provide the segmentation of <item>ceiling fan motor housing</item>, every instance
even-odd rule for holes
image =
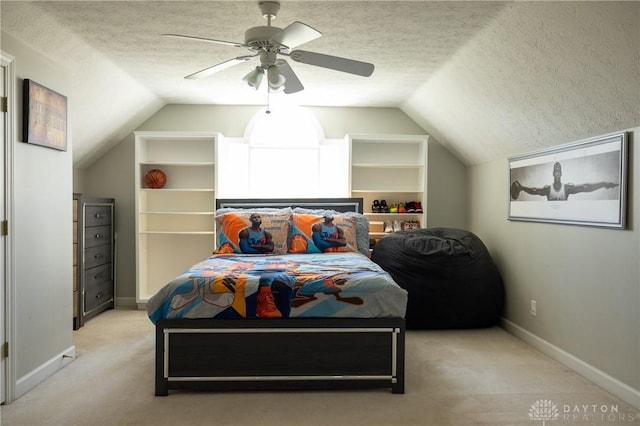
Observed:
[[[267,50],[274,49],[278,47],[278,46],[270,40],[274,35],[282,30],[281,28],[269,26],[258,26],[247,29],[245,33],[245,44],[254,49],[263,49]]]
[[[245,33],[245,44],[256,50],[277,50],[278,46],[271,41],[272,37],[283,29],[271,26],[271,20],[275,19],[280,8],[280,1],[259,1],[258,4],[263,17],[267,19],[267,26],[260,26],[249,28]]]

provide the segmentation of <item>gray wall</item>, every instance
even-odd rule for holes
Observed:
[[[22,79],[31,79],[68,97],[71,103],[71,73],[3,33],[1,50],[15,57],[16,87],[16,120],[14,124],[17,134],[13,145],[13,195],[11,237],[13,242],[14,306],[13,324],[15,333],[11,343],[15,350],[14,366],[17,396],[33,385],[38,376],[28,375],[38,368],[55,369],[63,366],[62,352],[74,351],[72,337],[72,159],[71,127],[67,152],[22,143]],[[72,123],[73,117],[68,117],[68,123]]]
[[[630,146],[628,200],[628,230],[620,230],[568,225],[508,221],[508,162],[506,158],[469,168],[470,229],[483,240],[491,252],[505,280],[507,297],[505,319],[514,325],[593,366],[636,391],[636,396],[640,386],[640,278],[638,265],[640,244],[638,230],[640,219],[638,200],[640,152],[633,146],[640,136],[640,128],[634,128]],[[537,300],[537,313],[535,317],[530,314],[530,299]]]
[[[466,194],[467,183],[466,178],[466,167],[449,151],[439,143],[430,143],[428,155],[427,196],[428,203],[427,207],[428,223],[429,228],[440,227],[450,227],[466,229],[468,221],[467,213],[468,205]],[[429,141],[438,142],[430,136]]]
[[[84,179],[75,182],[76,188],[89,196],[112,197],[116,199],[117,267],[117,285],[116,298],[120,305],[135,305],[135,225],[134,136],[130,135],[87,169],[83,171]],[[219,132],[228,137],[243,137],[248,124],[255,114],[261,111],[260,107],[248,106],[173,105],[167,105],[136,130],[175,131],[204,131]],[[464,167],[456,158],[434,141],[430,145],[428,154],[429,176],[434,178],[428,186],[429,205],[428,210],[430,224],[438,226],[464,227],[466,219]],[[423,130],[401,111],[393,108],[316,108],[307,108],[317,119],[327,138],[342,138],[349,133],[372,134],[424,134]],[[437,175],[452,176],[444,187],[442,180],[437,179]]]

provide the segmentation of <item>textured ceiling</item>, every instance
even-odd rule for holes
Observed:
[[[533,148],[565,142],[601,130],[612,131],[623,125],[638,124],[638,56],[638,2],[555,3],[450,1],[284,1],[273,26],[282,27],[299,20],[323,32],[323,37],[299,47],[306,50],[371,62],[377,67],[371,77],[365,78],[289,61],[306,90],[286,97],[301,105],[399,107],[470,165]],[[83,93],[74,102],[74,164],[81,167],[121,138],[161,106],[170,103],[199,104],[264,105],[267,92],[248,89],[241,79],[256,63],[242,63],[205,79],[185,80],[183,76],[248,52],[235,47],[160,37],[162,33],[178,33],[243,43],[245,29],[266,24],[255,1],[205,1],[21,2],[2,1],[1,30],[72,69],[75,93]],[[599,114],[584,103],[590,92],[604,105],[622,101],[621,112]],[[526,123],[526,117],[535,114],[553,126]],[[566,112],[565,107],[578,108],[577,118]],[[593,130],[589,128],[596,117],[603,123]],[[528,145],[516,146],[517,141],[529,141]]]
[[[29,35],[27,40],[39,46],[48,45],[47,52],[63,49],[69,38],[65,35],[51,35],[42,27],[26,29],[23,23],[36,13],[45,14],[155,93],[169,103],[263,104],[266,93],[248,90],[242,79],[258,62],[251,62],[238,65],[205,79],[188,81],[182,77],[204,68],[249,52],[241,48],[161,37],[161,33],[176,33],[223,40],[243,42],[245,29],[268,24],[261,14],[256,1],[100,2],[74,2],[40,2],[34,9],[23,2],[3,5],[2,29],[11,34]],[[474,36],[479,29],[499,11],[501,3],[427,3],[418,8],[415,2],[332,2],[284,2],[272,26],[284,27],[294,21],[301,21],[319,30],[324,36],[299,48],[375,63],[376,68],[372,77],[364,78],[289,61],[305,87],[305,91],[292,95],[300,104],[330,106],[379,106],[398,107],[426,79],[444,64],[456,50]]]

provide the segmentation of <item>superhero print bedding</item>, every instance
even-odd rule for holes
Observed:
[[[365,256],[356,252],[339,253],[297,254],[264,256],[244,255],[214,255],[195,265],[169,283],[147,302],[147,310],[151,320],[174,318],[241,318],[336,317],[359,318],[404,317],[407,301],[407,292],[396,284],[387,273]]]

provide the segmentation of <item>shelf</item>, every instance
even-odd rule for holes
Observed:
[[[138,208],[139,212],[173,212],[177,213],[182,212],[215,212],[214,191],[200,189],[196,190],[192,189],[188,190],[141,189],[138,193]]]
[[[412,168],[387,168],[383,169],[377,168],[352,168],[351,178],[352,184],[352,190],[358,190],[362,191],[369,190],[376,190],[380,192],[400,191],[415,192],[420,191],[423,173],[423,167],[414,167]],[[389,173],[382,173],[381,170],[389,170]]]
[[[157,215],[208,215],[212,216],[216,213],[212,211],[204,211],[200,212],[192,211],[187,212],[165,211],[141,211],[138,213],[142,214]]]
[[[138,234],[138,243],[140,247],[139,258],[138,283],[136,295],[136,303],[146,303],[149,298],[155,294],[168,282],[197,262],[210,256],[214,249],[214,243],[215,237],[210,233],[167,233],[150,232]]]
[[[189,132],[143,132],[135,132],[136,144],[136,166],[135,170],[136,196],[136,257],[137,267],[136,298],[138,303],[143,303],[164,285],[187,268],[211,254],[215,245],[215,203],[217,164],[216,142],[222,137],[219,133]],[[144,175],[153,168],[161,169],[167,177],[165,187],[156,189],[146,187]]]
[[[380,192],[389,193],[421,193],[422,191],[414,188],[412,189],[383,189],[385,190],[377,189],[352,189],[351,192],[354,193],[382,193]]]
[[[197,211],[196,214],[189,214],[185,215],[180,213],[142,214],[138,216],[138,228],[141,233],[152,232],[164,232],[171,233],[176,232],[183,233],[210,233],[214,231],[214,219],[212,214],[203,214]]]
[[[369,168],[392,169],[418,169],[424,167],[419,164],[389,164],[367,163],[352,163],[352,167],[357,168]]]
[[[215,189],[211,188],[160,188],[156,189],[152,188],[139,188],[140,191],[149,192],[215,192]]]
[[[369,164],[381,164],[387,166],[402,166],[409,165],[412,167],[421,167],[424,163],[424,141],[427,139],[419,136],[368,135],[351,137],[352,165]]]
[[[143,161],[139,163],[142,166],[167,166],[190,167],[210,167],[216,164],[213,162],[185,162],[163,161]]]
[[[214,231],[140,231],[139,234],[152,234],[159,235],[157,234],[172,235],[215,235]]]
[[[371,211],[373,202],[385,200],[390,209],[392,204],[420,202],[424,211],[426,211],[427,203],[425,190],[427,186],[426,178],[427,170],[428,135],[386,135],[366,134],[364,135],[346,135],[350,145],[351,160],[350,171],[350,194],[354,197],[362,197],[365,213],[370,223],[370,235],[377,237],[387,235],[383,230],[385,221],[419,221],[422,226],[426,226],[426,212],[384,213]]]
[[[423,216],[423,212],[401,213],[381,213],[365,212],[364,215],[367,216],[374,216],[395,217],[416,216]]]
[[[171,163],[180,165],[188,163],[192,164],[203,163],[213,164],[215,160],[214,144],[217,137],[217,134],[197,133],[142,132],[136,132],[138,156],[138,164],[167,164]]]

